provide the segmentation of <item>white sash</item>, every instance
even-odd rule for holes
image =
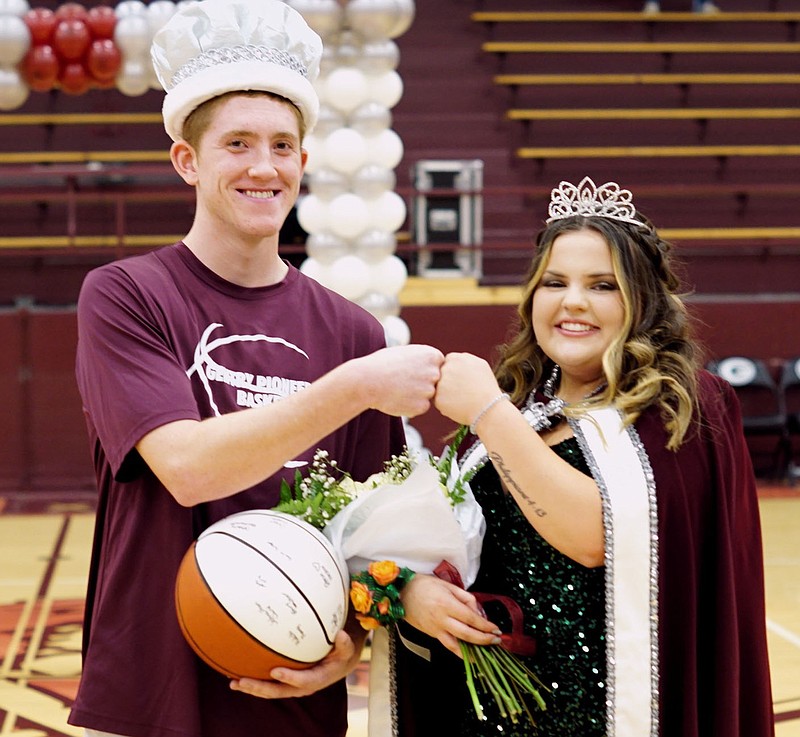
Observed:
[[[608,737],[644,737],[658,734],[658,639],[657,539],[655,489],[650,466],[634,428],[625,429],[618,411],[610,407],[593,411],[579,421],[579,437],[591,469],[603,495],[606,548],[606,618],[608,718]]]

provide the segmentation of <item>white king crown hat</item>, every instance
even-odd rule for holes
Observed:
[[[202,103],[226,92],[257,90],[274,93],[290,100],[301,112],[307,131],[312,130],[318,118],[319,100],[312,84],[318,76],[322,49],[321,40],[299,13],[280,0],[202,0],[182,5],[155,35],[151,49],[152,62],[158,78],[166,92],[162,112],[166,131],[173,140],[181,139],[183,125],[189,114]]]

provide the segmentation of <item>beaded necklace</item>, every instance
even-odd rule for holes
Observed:
[[[564,409],[569,405],[562,399],[555,396],[555,388],[560,372],[560,368],[556,363],[550,375],[542,386],[542,393],[550,400],[546,403],[537,401],[535,397],[535,389],[530,392],[523,411],[531,417],[531,424],[537,432],[554,428],[566,419]],[[603,382],[580,400],[585,401],[600,393],[606,388],[607,384]]]

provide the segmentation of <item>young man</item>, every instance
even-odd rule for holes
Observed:
[[[107,265],[88,274],[80,295],[77,376],[84,404],[100,493],[85,621],[83,678],[69,722],[87,729],[86,734],[137,737],[332,737],[346,733],[347,704],[344,677],[358,662],[363,637],[358,626],[341,633],[331,654],[310,670],[275,669],[269,682],[227,680],[201,662],[184,641],[175,616],[173,588],[179,562],[195,538],[209,524],[241,509],[274,507],[282,478],[290,480],[321,446],[357,479],[369,475],[404,444],[399,416],[414,416],[429,409],[443,356],[428,345],[385,348],[382,328],[368,313],[302,275],[278,256],[279,230],[297,197],[306,160],[301,138],[317,119],[318,102],[312,86],[322,51],[320,41],[297,13],[279,0],[206,0],[182,7],[155,38],[152,58],[166,90],[164,116],[174,169],[197,193],[194,223],[183,241],[147,254]]]

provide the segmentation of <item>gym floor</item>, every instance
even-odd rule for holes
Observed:
[[[94,520],[92,495],[34,493],[25,495],[0,495],[0,737],[80,737],[82,731],[66,725],[66,718],[79,679],[81,626],[85,585]],[[800,737],[800,522],[800,487],[764,486],[760,490],[766,568],[768,628],[777,737]],[[367,661],[349,679],[351,726],[347,737],[366,737]]]

